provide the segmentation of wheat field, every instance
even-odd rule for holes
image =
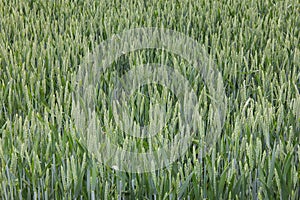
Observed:
[[[107,0],[56,0],[52,1],[34,0],[1,0],[0,6],[0,199],[295,199],[300,199],[300,36],[300,3],[296,0],[247,0],[243,1],[223,0],[166,1],[160,0],[147,1]],[[170,29],[184,34],[201,44],[221,75],[227,99],[226,114],[219,138],[209,151],[204,146],[201,134],[196,133],[187,151],[172,163],[162,169],[144,173],[133,173],[117,170],[100,162],[89,152],[84,144],[72,115],[74,110],[73,93],[77,85],[76,75],[86,56],[102,42],[124,31],[140,27],[157,27]],[[165,50],[153,49],[142,49],[123,55],[113,64],[109,70],[100,76],[99,83],[95,88],[96,113],[103,133],[120,146],[140,152],[151,150],[158,150],[166,138],[172,138],[176,135],[180,110],[177,103],[178,99],[171,91],[157,84],[152,84],[136,89],[128,101],[129,117],[142,124],[147,124],[151,119],[151,101],[167,100],[167,114],[170,119],[161,134],[156,135],[154,140],[138,139],[134,145],[129,141],[131,137],[125,134],[115,125],[112,108],[109,104],[114,83],[113,75],[124,74],[133,65],[151,63],[164,63],[181,72],[194,90],[200,104],[197,108],[203,121],[202,132],[208,132],[213,121],[211,106],[213,100],[204,81],[196,75],[188,61]]]

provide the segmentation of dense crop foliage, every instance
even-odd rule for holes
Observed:
[[[238,1],[226,0],[210,1],[206,0],[184,1],[140,1],[80,0],[73,2],[65,0],[50,1],[36,0],[5,0],[0,2],[0,193],[1,199],[110,199],[204,199],[300,199],[300,193],[300,136],[300,6],[298,0],[252,0]],[[71,115],[72,107],[72,92],[75,86],[74,78],[85,56],[103,41],[122,31],[138,27],[162,27],[182,32],[202,44],[222,75],[228,100],[228,110],[221,137],[210,152],[204,154],[204,149],[199,137],[195,139],[187,154],[166,169],[140,174],[120,172],[100,164],[88,153],[78,137]],[[209,113],[210,100],[206,94],[205,84],[188,70],[188,62],[175,55],[168,54],[161,50],[145,50],[129,53],[114,63],[114,68],[120,73],[130,67],[130,63],[165,62],[179,68],[198,92],[204,121],[208,124],[211,119]],[[147,97],[150,93],[159,98],[168,98],[175,109],[176,97],[157,85],[142,88],[133,95],[131,103],[136,107],[135,120],[144,124],[147,120]],[[108,92],[103,87],[99,94],[98,115],[107,117],[102,111],[104,99],[109,99]],[[109,88],[114,83],[110,78],[113,71],[104,75],[102,82]],[[105,127],[103,122],[104,131],[108,134],[114,127]],[[144,143],[136,148],[150,148]],[[158,148],[158,144],[154,144],[151,148]],[[127,138],[122,136],[114,139]],[[144,110],[140,106],[142,101]]]

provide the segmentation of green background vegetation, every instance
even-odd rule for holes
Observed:
[[[0,176],[0,199],[74,199],[114,199],[118,198],[133,199],[193,199],[197,198],[218,199],[300,199],[300,150],[299,146],[300,118],[300,31],[300,8],[298,0],[249,0],[241,1],[225,0],[165,1],[161,0],[149,1],[82,1],[5,0],[0,2]],[[204,46],[222,75],[228,100],[228,111],[221,137],[211,152],[202,156],[203,149],[197,137],[187,154],[172,165],[163,170],[141,174],[132,174],[115,171],[97,162],[80,143],[71,117],[72,99],[72,92],[74,88],[74,77],[84,57],[103,41],[120,32],[136,27],[160,27],[172,29],[190,36]],[[209,121],[209,99],[203,102],[204,121]],[[201,89],[206,90],[200,80],[193,80],[190,73],[186,74],[194,86],[199,84]],[[158,61],[162,58],[157,50],[155,59],[150,52],[146,58]],[[135,52],[138,58],[142,58],[143,52]]]

